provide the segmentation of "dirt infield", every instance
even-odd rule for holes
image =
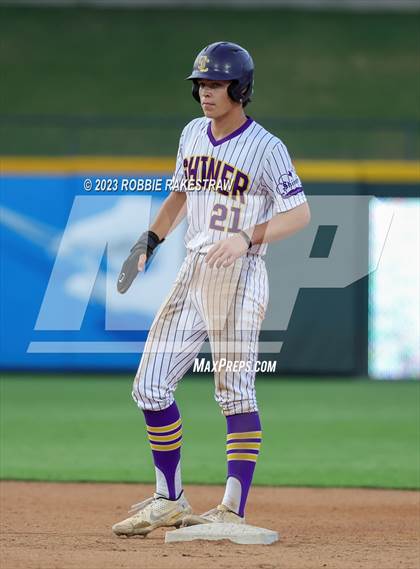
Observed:
[[[247,512],[249,523],[277,530],[282,538],[279,543],[269,546],[242,546],[226,542],[194,542],[186,544],[164,544],[164,530],[157,530],[146,538],[115,538],[109,529],[113,522],[123,518],[129,505],[150,495],[153,490],[151,486],[112,484],[77,484],[2,482],[1,487],[1,552],[0,565],[2,569],[129,569],[139,568],[150,569],[230,569],[234,567],[262,569],[357,569],[416,569],[420,567],[419,539],[420,532],[419,511],[420,493],[409,491],[343,489],[253,488]],[[211,486],[193,486],[185,488],[195,511],[210,509],[220,500],[223,488]]]

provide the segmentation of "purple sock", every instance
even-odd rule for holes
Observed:
[[[247,498],[251,484],[260,447],[262,431],[258,412],[252,412],[227,416],[227,457],[228,465],[227,482],[225,495],[223,500],[223,504],[243,517]]]
[[[176,500],[182,492],[181,474],[180,465],[180,449],[182,441],[182,425],[180,415],[175,402],[166,409],[159,411],[152,411],[144,410],[148,436],[152,450],[155,467],[156,477],[156,493],[161,495],[171,500]]]

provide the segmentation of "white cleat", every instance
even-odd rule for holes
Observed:
[[[156,494],[153,497],[132,506],[130,513],[134,511],[134,515],[112,526],[112,531],[118,536],[123,536],[146,535],[158,527],[180,527],[184,516],[191,513],[192,509],[182,492],[178,500],[170,500]]]
[[[224,505],[222,504],[211,510],[200,515],[186,515],[182,522],[182,527],[197,525],[201,524],[216,523],[245,524],[245,519],[229,509]]]

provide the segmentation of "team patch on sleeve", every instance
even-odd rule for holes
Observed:
[[[297,194],[303,191],[302,183],[294,170],[288,170],[287,174],[282,174],[278,180],[278,186],[277,184],[278,191],[282,194],[283,198],[288,198]]]
[[[286,147],[283,143],[279,142],[268,155],[263,172],[262,184],[265,189],[271,196],[275,204],[275,211],[280,212],[287,211],[304,203],[306,199],[301,181],[294,167]]]

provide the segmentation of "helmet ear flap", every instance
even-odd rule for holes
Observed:
[[[227,91],[229,96],[233,101],[238,102],[242,102],[242,95],[240,91],[239,81],[237,80],[232,80],[228,87]]]
[[[241,103],[246,106],[250,100],[250,96],[252,92],[252,83],[245,86],[237,80],[233,80],[228,88],[228,94],[233,101]]]
[[[200,103],[199,90],[198,80],[193,80],[192,83],[192,95],[195,100],[199,103]]]

